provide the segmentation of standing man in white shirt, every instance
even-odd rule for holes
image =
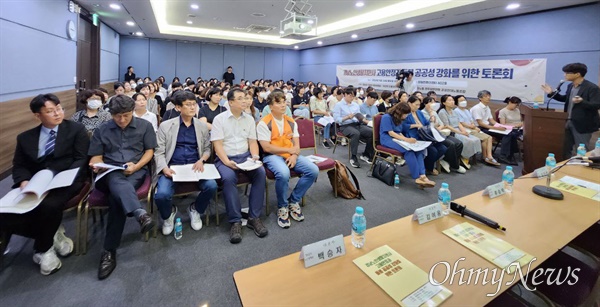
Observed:
[[[235,163],[242,163],[249,159],[259,161],[259,151],[254,117],[242,111],[246,108],[245,92],[237,87],[228,92],[227,97],[230,109],[215,117],[212,124],[211,139],[216,155],[215,165],[220,173],[223,184],[223,194],[228,216],[228,220],[231,224],[230,235],[230,242],[234,244],[242,241],[241,204],[237,189],[238,173],[243,172],[251,180],[251,189],[249,197],[249,217],[247,227],[253,230],[258,237],[264,237],[269,233],[259,218],[263,207],[266,176],[264,168],[260,167],[251,171],[241,171]]]

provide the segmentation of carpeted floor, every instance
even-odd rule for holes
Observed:
[[[351,217],[357,204],[364,207],[369,228],[412,214],[415,208],[436,202],[437,190],[442,182],[448,182],[454,199],[483,189],[487,185],[499,182],[504,168],[495,168],[479,163],[465,174],[450,173],[429,178],[439,183],[434,189],[419,190],[409,175],[407,166],[399,168],[401,188],[397,190],[367,176],[368,165],[362,162],[362,168],[351,170],[357,175],[366,200],[347,200],[335,197],[325,172],[320,173],[318,180],[307,193],[305,206],[303,210],[306,220],[301,223],[293,222],[289,229],[282,229],[277,226],[275,213],[263,218],[270,234],[261,240],[245,227],[243,231],[243,241],[235,246],[228,241],[229,224],[225,221],[224,206],[220,203],[221,225],[216,228],[213,217],[209,225],[196,232],[190,228],[189,218],[185,213],[185,205],[191,203],[192,197],[176,200],[184,226],[183,238],[177,242],[172,236],[163,236],[160,232],[157,238],[145,243],[139,233],[139,226],[132,218],[127,221],[121,246],[117,253],[117,268],[107,280],[99,281],[96,276],[103,241],[104,227],[103,223],[90,224],[88,251],[86,255],[70,257],[62,260],[63,266],[60,271],[50,276],[39,275],[39,266],[32,262],[32,240],[14,236],[9,245],[9,251],[4,258],[4,268],[0,273],[0,306],[200,306],[206,304],[210,306],[236,306],[240,304],[233,277],[233,272],[299,251],[303,245],[339,234],[349,235]],[[335,155],[330,150],[319,147],[318,152],[347,163],[347,148],[338,148]],[[66,213],[64,221],[68,236],[75,238],[75,213]],[[0,195],[5,195],[12,182],[10,177],[0,182]],[[273,183],[269,184],[272,212],[276,210],[274,187]],[[517,176],[521,175],[521,166],[513,168]],[[369,240],[368,230],[365,240]]]

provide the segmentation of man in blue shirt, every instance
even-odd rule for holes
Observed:
[[[353,102],[355,95],[355,90],[351,87],[347,87],[343,92],[343,99],[335,105],[333,115],[335,122],[340,125],[341,132],[350,139],[350,145],[351,157],[349,162],[352,167],[358,168],[360,165],[357,156],[359,142],[361,139],[366,143],[364,152],[360,157],[360,159],[370,164],[373,156],[372,129],[366,125],[368,122],[360,112],[360,108],[358,104]],[[361,117],[360,121],[357,117]]]
[[[175,188],[175,184],[172,179],[175,172],[169,166],[174,165],[189,165],[196,172],[203,172],[205,162],[210,158],[211,150],[208,126],[195,117],[198,106],[193,93],[184,91],[176,95],[173,101],[176,110],[180,112],[180,116],[161,123],[157,136],[158,147],[154,155],[158,177],[157,188],[155,196],[155,202],[164,222],[162,228],[163,235],[169,235],[173,230],[177,208],[172,205],[172,198]],[[207,208],[217,189],[216,181],[211,179],[197,181],[199,193],[196,198],[195,202],[188,207],[188,211],[192,229],[199,231],[202,227],[202,220],[200,216]]]
[[[364,115],[366,120],[371,121],[372,121],[375,116],[379,113],[377,106],[375,106],[375,102],[377,101],[379,97],[377,93],[373,91],[368,93],[365,99],[365,102],[361,105],[360,106],[360,112]]]

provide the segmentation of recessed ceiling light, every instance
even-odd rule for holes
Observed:
[[[407,25],[406,23],[406,28],[411,29],[415,27],[416,26],[412,23],[408,23]]]
[[[520,7],[520,4],[518,3],[513,3],[508,5],[507,4],[506,9],[511,10],[516,9]]]
[[[364,2],[360,1],[359,1],[355,3],[355,6],[360,8],[361,7],[365,6],[364,5]]]
[[[299,47],[300,46],[296,45],[295,44],[294,49],[299,49]]]
[[[190,7],[195,10],[199,9],[199,5],[197,4],[191,4]]]
[[[192,24],[194,23],[190,20],[186,21],[187,24]]]
[[[143,36],[143,33],[141,32],[135,32],[135,35],[139,36]]]
[[[278,32],[281,34],[283,34],[286,33],[282,30]]]
[[[318,41],[317,43],[318,45],[322,45],[324,43],[322,41]]]
[[[352,33],[351,38],[356,39],[358,37],[357,34],[353,34]]]
[[[122,7],[120,5],[113,3],[108,6],[111,8],[117,10],[118,10]]]
[[[125,23],[129,26],[133,26],[136,24],[132,21],[128,21]]]
[[[309,24],[314,24],[314,21],[309,19],[307,22]]]

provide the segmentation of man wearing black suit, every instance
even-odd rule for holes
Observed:
[[[56,253],[62,256],[67,256],[73,251],[73,241],[64,235],[64,230],[61,226],[64,205],[74,196],[80,192],[87,174],[87,152],[89,145],[89,139],[84,126],[76,122],[64,120],[64,112],[57,97],[53,94],[37,95],[30,103],[30,109],[41,122],[41,125],[18,135],[16,148],[14,157],[12,174],[14,183],[13,188],[24,188],[38,171],[48,169],[56,173],[70,169],[79,168],[79,173],[71,186],[51,190],[44,200],[33,210],[23,214],[0,214],[0,232],[6,240],[13,233],[35,239],[33,260],[40,265],[40,272],[44,275],[52,274],[61,268],[61,261],[57,258]]]
[[[553,99],[561,102],[565,102],[564,111],[568,113],[568,117],[565,129],[565,135],[563,149],[563,158],[566,159],[572,157],[573,146],[581,143],[585,144],[587,152],[593,149],[589,145],[592,133],[596,132],[600,126],[600,117],[598,111],[600,108],[600,89],[596,84],[584,79],[587,72],[587,65],[580,63],[573,63],[564,65],[563,70],[566,81],[571,81],[567,88],[566,94],[562,95],[557,92]],[[541,87],[550,97],[556,93],[547,83]]]

